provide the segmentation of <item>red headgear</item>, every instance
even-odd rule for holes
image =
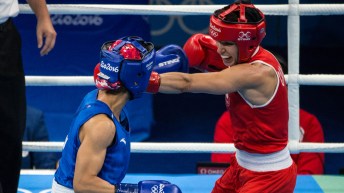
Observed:
[[[252,4],[236,3],[232,4],[214,12],[210,19],[209,33],[212,38],[217,41],[228,41],[236,43],[238,50],[238,63],[246,62],[250,59],[254,52],[261,42],[266,35],[265,28],[265,18],[263,13]],[[254,10],[258,15],[258,21],[248,21],[247,17],[245,13],[248,9]],[[228,15],[234,15],[237,11],[239,16],[237,21],[230,21]]]

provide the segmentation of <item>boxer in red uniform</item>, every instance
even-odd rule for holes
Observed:
[[[302,109],[301,108],[299,113],[300,119],[300,129],[299,127],[300,135],[300,142],[309,142],[324,143],[324,135],[321,123],[319,121],[316,116]],[[297,166],[297,173],[307,175],[320,175],[324,173],[324,153],[301,153],[297,154],[291,154],[293,160]],[[220,117],[217,122],[215,127],[214,136],[214,143],[233,143],[233,134],[232,123],[230,115],[228,111],[225,111]],[[219,163],[229,163],[232,158],[233,160],[234,154],[230,153],[227,154],[223,153],[211,153],[211,161]],[[278,55],[275,56],[279,61],[285,74],[288,72],[287,63],[284,58]]]
[[[281,66],[273,54],[259,45],[265,36],[265,19],[262,12],[249,2],[236,2],[214,12],[210,19],[209,34],[215,42],[217,55],[214,55],[214,46],[210,46],[211,41],[207,41],[200,35],[191,37],[184,46],[190,65],[203,69],[209,73],[195,73],[191,74],[174,72],[161,74],[155,74],[154,78],[151,77],[148,91],[153,93],[157,92],[166,93],[205,93],[218,95],[225,94],[228,110],[232,118],[234,139],[234,143],[237,150],[235,157],[226,171],[216,182],[213,193],[246,192],[292,193],[295,187],[297,174],[297,168],[290,155],[288,147],[288,100],[286,84]],[[224,68],[217,71],[213,67],[220,67]],[[222,58],[222,64],[218,60],[218,55]]]
[[[300,135],[300,142],[311,142],[324,143],[324,136],[322,126],[316,116],[300,108],[299,116],[300,114],[300,129],[299,127]],[[293,160],[297,166],[297,174],[314,175],[319,175],[324,173],[324,153],[301,153],[297,154],[291,154]],[[214,143],[233,143],[233,134],[232,123],[230,115],[228,111],[225,111],[218,120],[215,127],[214,138]],[[235,155],[231,153],[211,153],[211,161],[219,163],[229,163],[233,159]]]

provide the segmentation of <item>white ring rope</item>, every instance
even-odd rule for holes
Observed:
[[[222,153],[232,153],[236,150],[233,143],[175,143],[159,143],[137,142],[131,142],[131,152],[134,153],[209,153],[213,152]],[[344,143],[298,143],[294,144],[289,142],[289,149],[291,153],[306,152],[315,152],[338,153],[344,153]],[[23,142],[23,150],[33,152],[59,152],[63,149],[64,142]]]
[[[211,15],[214,10],[222,8],[227,5],[135,5],[109,4],[105,5],[95,4],[49,4],[48,7],[50,14],[86,14],[109,15],[123,14],[132,15],[203,15]],[[299,12],[294,14],[297,14],[306,16],[325,15],[344,15],[344,4],[299,4],[298,7]],[[264,14],[269,15],[290,15],[289,8],[289,4],[280,4],[278,5],[256,5]],[[27,4],[20,4],[19,6],[21,14],[32,14],[33,12]]]
[[[25,78],[26,82],[26,86],[94,86],[93,77],[91,76],[26,76]],[[308,85],[329,86],[344,86],[344,75],[336,75],[316,74],[311,75],[294,75],[298,84],[303,85]],[[284,75],[288,83],[288,75]]]
[[[25,76],[26,86],[95,86],[94,81],[92,76]]]
[[[344,153],[344,143],[298,143],[299,120],[298,116],[299,102],[299,85],[311,85],[344,86],[344,75],[315,74],[309,75],[299,75],[299,68],[300,23],[300,16],[331,15],[344,15],[344,4],[299,4],[299,0],[289,0],[289,4],[267,5],[255,5],[267,15],[284,15],[288,16],[288,66],[290,75],[285,75],[288,83],[289,110],[291,114],[289,124],[289,149],[292,153],[309,152]],[[50,14],[83,14],[114,15],[118,14],[131,15],[211,15],[214,10],[224,7],[226,5],[121,5],[71,4],[49,4],[48,7]],[[132,152],[151,153],[208,153],[212,152],[225,153],[234,152],[235,148],[233,144],[204,143],[132,143]],[[94,85],[92,76],[26,76],[26,86],[92,86]],[[62,150],[64,142],[23,142],[23,150],[44,152],[48,151],[59,152]],[[31,14],[33,13],[27,4],[19,4],[20,14]]]

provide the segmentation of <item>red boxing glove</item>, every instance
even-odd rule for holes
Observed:
[[[157,93],[159,91],[160,83],[160,75],[156,72],[153,71],[150,76],[149,82],[147,87],[146,91],[150,93]]]
[[[217,50],[216,41],[213,39],[208,35],[197,33],[199,34],[195,34],[188,39],[183,48],[186,54],[189,61],[189,67],[197,69],[201,71],[215,72],[220,71],[228,67],[224,64],[220,54],[217,53]]]

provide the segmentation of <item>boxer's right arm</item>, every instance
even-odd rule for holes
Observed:
[[[218,53],[217,52],[217,48],[216,41],[213,39],[208,35],[197,33],[199,34],[195,34],[188,39],[184,45],[183,48],[186,54],[189,61],[189,67],[197,69],[204,72],[215,72],[220,71],[228,67],[224,65],[224,64],[220,54]]]

